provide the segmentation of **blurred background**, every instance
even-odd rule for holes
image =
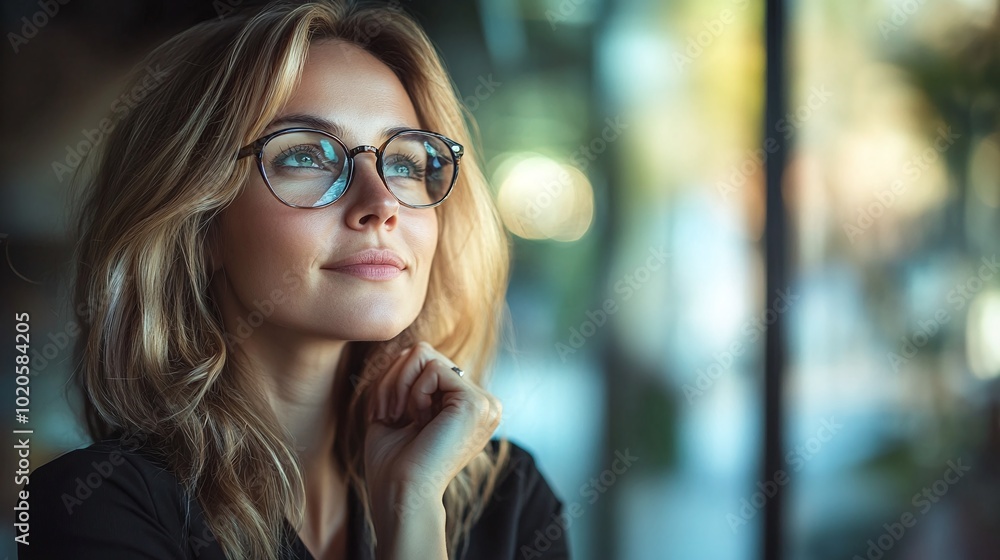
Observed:
[[[574,559],[1000,559],[1000,11],[996,0],[839,0],[785,3],[781,26],[762,0],[482,0],[478,2],[395,1],[389,3],[416,16],[434,40],[481,131],[481,155],[516,247],[508,298],[514,325],[489,388],[506,403],[500,432],[530,450],[566,507]],[[15,0],[2,4],[3,120],[0,209],[2,333],[0,382],[14,431],[14,392],[14,312],[30,312],[32,340],[32,466],[88,443],[64,391],[77,319],[65,303],[70,240],[66,226],[68,174],[120,97],[125,72],[169,35],[250,0],[70,1],[50,17],[36,0]],[[1,554],[14,558],[12,522],[17,462],[12,433],[0,454],[5,475]],[[768,38],[783,46],[783,80],[766,89]],[[777,259],[786,265],[779,277],[765,278]],[[779,396],[765,399],[765,379]]]

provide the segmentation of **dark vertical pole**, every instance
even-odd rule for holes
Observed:
[[[620,337],[612,330],[606,333],[606,343],[599,355],[607,389],[606,394],[607,425],[603,438],[601,456],[610,457],[619,445],[625,448],[634,437],[627,427],[635,420],[631,415],[628,387],[633,387],[637,380],[633,375],[632,357],[622,346]],[[622,197],[620,188],[614,188],[622,179],[620,143],[611,144],[608,154],[598,162],[605,172],[606,181],[601,184],[599,173],[594,183],[595,202],[602,199],[604,226],[597,246],[599,270],[603,270],[607,281],[611,269],[616,247],[620,247]],[[614,9],[622,7],[613,2],[601,0],[596,5],[597,14],[589,39],[589,62],[592,69],[591,95],[590,130],[596,137],[603,125],[603,115],[617,114],[623,108],[609,103],[608,86],[596,70],[598,39],[606,36],[608,23],[614,21]],[[616,545],[622,537],[623,530],[619,516],[612,514],[623,504],[621,491],[610,491],[605,494],[605,503],[595,509],[596,518],[593,527],[601,528],[591,540],[592,545],[591,558],[610,559],[621,557]],[[595,224],[600,219],[595,214]],[[605,193],[596,192],[600,187]],[[611,285],[608,281],[600,285]]]
[[[772,480],[775,472],[782,468],[782,410],[783,378],[786,360],[784,327],[786,319],[779,313],[777,319],[766,332],[764,383],[764,450],[762,480]],[[786,252],[788,241],[785,204],[782,195],[782,186],[786,157],[786,144],[778,141],[779,148],[766,159],[766,223],[765,227],[766,291],[765,306],[769,305],[778,290],[787,287]],[[764,140],[776,133],[776,123],[786,113],[785,36],[785,9],[783,0],[765,0],[766,82],[766,98]],[[780,560],[782,556],[782,511],[783,493],[779,492],[768,500],[764,511],[763,560]]]

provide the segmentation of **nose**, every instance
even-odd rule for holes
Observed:
[[[349,188],[345,194],[347,205],[345,218],[348,226],[358,230],[367,227],[394,226],[400,205],[398,201],[386,186],[377,170],[378,160],[378,150],[374,146],[362,145],[349,150],[349,157],[353,160],[354,168],[352,180],[353,188]],[[372,157],[355,158],[355,156],[371,152]]]

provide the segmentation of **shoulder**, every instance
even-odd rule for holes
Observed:
[[[30,544],[19,549],[22,558],[69,557],[59,556],[73,550],[76,558],[94,558],[130,551],[140,554],[145,558],[186,558],[181,546],[188,514],[182,489],[177,480],[153,454],[123,446],[118,440],[102,440],[85,448],[68,451],[31,472],[25,487],[30,507]]]
[[[525,497],[531,496],[556,498],[554,493],[534,455],[527,449],[508,439],[509,457],[498,479],[498,484],[497,488],[515,492],[519,495]],[[494,439],[489,442],[495,452],[500,448],[501,440]]]
[[[465,558],[499,559],[526,558],[565,559],[569,557],[563,501],[556,493],[534,455],[527,449],[509,439],[509,459],[503,468],[481,518],[476,524],[470,537],[470,554],[465,554]],[[499,449],[500,441],[495,439],[490,442],[494,452]]]
[[[127,498],[134,502],[159,503],[166,497],[180,494],[180,488],[174,476],[151,454],[123,446],[119,440],[102,440],[85,448],[68,451],[30,473],[27,487],[34,498],[42,502],[40,506],[47,506],[49,500],[58,500],[68,515],[94,508],[87,503],[106,504],[111,501]]]
[[[116,466],[128,464],[130,468],[145,472],[150,472],[163,470],[162,466],[155,456],[144,450],[128,447],[121,441],[117,439],[107,439],[93,443],[86,447],[67,451],[32,471],[31,479],[43,476],[47,477],[82,471],[93,470],[103,463],[107,463]]]

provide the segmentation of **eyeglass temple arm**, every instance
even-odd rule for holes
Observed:
[[[252,155],[260,150],[261,144],[260,140],[248,145],[241,148],[237,155],[237,159],[239,159]]]

